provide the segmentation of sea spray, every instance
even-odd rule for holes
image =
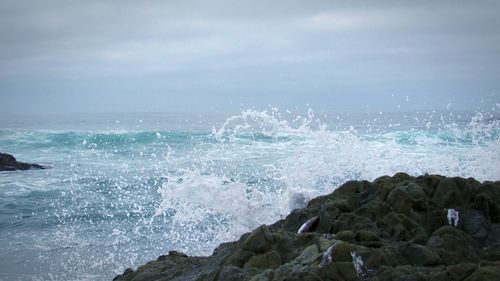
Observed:
[[[0,264],[9,279],[32,279],[33,275],[45,279],[89,280],[108,279],[125,268],[136,266],[174,249],[193,255],[208,255],[219,243],[232,240],[261,224],[273,222],[285,216],[294,208],[303,206],[308,199],[330,192],[345,181],[360,179],[372,180],[382,175],[403,172],[413,175],[438,173],[449,176],[474,177],[479,180],[498,180],[500,176],[500,126],[497,119],[485,113],[459,117],[455,114],[419,113],[416,121],[412,113],[338,116],[328,117],[309,110],[300,116],[272,109],[267,111],[247,110],[223,121],[212,130],[208,128],[200,131],[155,129],[140,131],[127,129],[95,131],[0,130],[0,147],[7,152],[15,153],[20,161],[35,161],[54,167],[50,170],[25,173],[1,174],[0,202],[4,212],[1,218],[0,245],[11,258]],[[17,266],[21,260],[26,268]]]

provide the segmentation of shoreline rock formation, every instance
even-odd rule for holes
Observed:
[[[3,153],[0,152],[0,171],[13,171],[18,170],[39,169],[45,169],[45,167],[41,165],[37,164],[23,163],[25,162],[18,162],[14,156],[9,154]]]
[[[192,257],[173,251],[134,270],[128,269],[121,275],[115,277],[114,281],[165,280],[249,280],[253,281],[276,280],[395,280],[477,281],[500,280],[500,181],[480,183],[474,179],[455,178],[433,175],[414,177],[400,173],[392,177],[384,176],[372,181],[349,181],[330,194],[312,199],[305,208],[293,210],[286,218],[271,225],[263,225],[251,232],[243,235],[238,241],[220,244],[209,257]],[[310,224],[305,228],[301,228],[308,220]],[[311,219],[317,217],[313,225]]]

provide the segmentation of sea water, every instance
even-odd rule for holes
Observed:
[[[405,172],[411,175],[436,174],[451,176],[474,177],[479,180],[500,180],[500,124],[498,111],[480,112],[434,111],[386,113],[315,112],[309,109],[303,112],[280,111],[271,107],[265,111],[247,110],[237,114],[84,114],[32,116],[2,115],[0,119],[0,152],[11,153],[20,161],[44,164],[50,169],[7,172],[0,172],[0,280],[110,280],[129,266],[134,268],[171,250],[177,250],[192,255],[209,255],[219,243],[233,240],[262,224],[271,223],[287,215],[292,209],[303,207],[311,197],[329,193],[347,180],[373,180],[379,176]]]

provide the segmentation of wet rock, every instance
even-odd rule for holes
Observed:
[[[243,249],[256,253],[264,253],[270,250],[273,245],[273,235],[267,225],[263,225],[251,234],[244,242],[242,246]]]
[[[405,259],[407,264],[414,266],[432,266],[437,265],[442,263],[440,257],[429,248],[425,246],[412,243],[405,243],[398,247],[401,254]]]
[[[44,169],[46,168],[42,166],[37,164],[33,164],[21,162],[18,162],[15,158],[15,157],[9,154],[4,153],[0,153],[0,171],[13,171],[18,170],[39,169]]]
[[[229,257],[225,263],[225,265],[232,265],[240,267],[243,267],[244,265],[254,254],[253,252],[241,249],[239,249]]]
[[[245,273],[241,268],[233,266],[227,266],[222,268],[217,277],[217,280],[238,281],[244,280],[246,278],[246,274]]]
[[[398,212],[410,217],[415,217],[420,212],[424,212],[427,208],[427,197],[422,187],[415,183],[410,181],[404,181],[396,186],[387,196],[387,203],[391,205]]]
[[[463,280],[467,277],[471,275],[477,268],[477,264],[467,263],[462,263],[458,264],[452,265],[447,268],[447,272],[449,276],[450,276],[452,280]]]
[[[387,280],[478,281],[500,280],[500,182],[479,183],[473,179],[451,178],[435,175],[423,175],[415,178],[401,172],[392,177],[386,176],[378,178],[374,182],[356,181],[347,182],[330,194],[318,197],[310,201],[305,208],[292,211],[285,219],[268,226],[264,225],[242,236],[238,241],[220,244],[210,257],[190,257],[180,253],[172,252],[134,270],[128,269],[123,274],[116,277],[116,281],[147,280],[208,280],[268,281],[275,280],[372,280],[383,281]],[[456,210],[458,217],[456,227],[448,224],[447,212],[450,208]],[[297,230],[310,218],[318,219],[306,232],[298,234]],[[353,261],[353,253],[363,261],[363,274],[357,273]]]
[[[383,245],[383,241],[382,240],[376,233],[366,230],[361,230],[356,233],[354,238],[357,242],[362,244],[366,246],[379,247]]]
[[[485,217],[493,223],[500,223],[500,191],[498,187],[500,183],[487,182],[480,186],[474,200],[474,208],[482,212]]]
[[[497,266],[485,266],[479,267],[469,276],[464,280],[466,281],[475,281],[496,280],[500,280],[500,265],[495,265]]]
[[[458,207],[467,208],[470,204],[474,197],[474,190],[472,186],[465,179],[461,178],[443,178],[437,186],[433,196],[433,200],[437,206],[444,208],[456,208]]]
[[[381,230],[385,238],[395,241],[415,241],[419,243],[424,243],[427,239],[428,235],[423,226],[412,219],[403,214],[395,212],[391,212],[379,221],[376,223]]]
[[[448,265],[470,261],[478,261],[480,256],[479,248],[479,244],[471,237],[459,229],[448,225],[442,227],[432,234],[427,242],[426,246],[436,249],[436,251],[440,256],[444,263]]]
[[[335,234],[336,239],[340,240],[354,243],[355,241],[355,235],[353,231],[349,230],[344,230],[346,231],[340,231]]]
[[[484,216],[479,211],[472,209],[462,210],[459,215],[460,220],[459,221],[459,225],[463,231],[469,235],[482,245],[488,236],[491,227],[490,224]]]
[[[273,269],[278,268],[281,264],[281,259],[280,254],[276,251],[275,250],[262,254],[253,256],[244,264],[244,268],[252,267],[264,269],[268,269],[269,268]]]
[[[419,270],[414,267],[406,265],[406,266],[393,267],[389,267],[383,266],[378,270],[376,276],[378,280],[383,280],[414,281],[428,281],[428,272],[422,272],[422,270]]]

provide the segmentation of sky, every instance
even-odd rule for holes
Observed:
[[[357,111],[439,109],[471,109],[500,103],[500,1],[263,1],[259,0],[247,1],[94,1],[48,1],[1,0],[0,5],[0,110],[6,113],[126,112],[191,112],[228,111],[273,106],[281,109],[309,107],[319,110],[347,110]]]

